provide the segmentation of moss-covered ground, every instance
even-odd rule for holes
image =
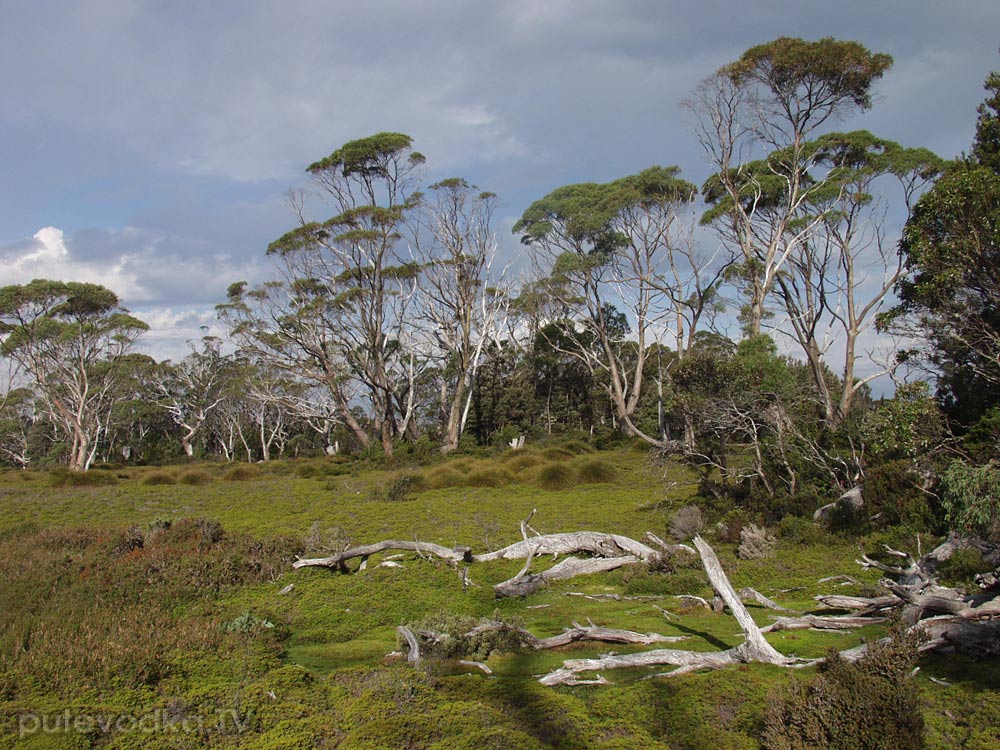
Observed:
[[[759,748],[765,708],[782,687],[813,672],[755,665],[665,680],[647,669],[605,674],[612,685],[545,689],[534,678],[571,658],[642,648],[580,643],[559,652],[491,654],[492,676],[454,662],[429,662],[416,671],[397,655],[396,626],[439,614],[497,617],[522,623],[538,636],[552,635],[576,621],[688,637],[682,647],[708,651],[739,643],[739,629],[732,617],[686,606],[677,594],[712,595],[696,561],[679,561],[671,573],[632,568],[562,583],[523,599],[495,600],[491,586],[517,572],[522,562],[473,564],[465,587],[459,569],[409,554],[396,560],[402,567],[379,567],[376,555],[365,570],[346,575],[321,569],[291,570],[292,557],[393,537],[491,549],[518,539],[518,522],[535,510],[531,525],[541,533],[593,529],[640,537],[647,529],[664,536],[670,512],[688,502],[693,486],[682,468],[655,466],[635,447],[597,453],[571,446],[388,467],[341,460],[286,461],[235,473],[223,466],[95,469],[85,479],[32,471],[0,473],[0,748],[491,748]],[[856,566],[857,543],[849,538],[814,531],[780,535],[772,558],[740,561],[731,542],[712,540],[735,586],[752,586],[792,610],[811,611],[820,592],[861,593],[878,579]],[[1000,665],[938,655],[923,660],[917,679],[930,748],[994,748],[1000,746]],[[879,627],[845,633],[777,632],[767,637],[781,652],[811,658],[882,635]],[[839,574],[851,575],[857,584],[817,581]],[[768,609],[751,608],[760,624],[771,621]],[[620,594],[623,599],[589,598],[573,594]]]

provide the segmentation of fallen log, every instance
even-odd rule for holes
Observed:
[[[760,630],[764,633],[781,630],[811,629],[822,630],[848,630],[875,624],[880,624],[887,621],[887,617],[835,616],[804,615],[799,617],[778,617],[769,625]]]
[[[899,597],[892,595],[877,597],[862,597],[838,595],[820,595],[813,598],[829,609],[855,611],[858,616],[875,613],[898,606],[903,602]]]
[[[598,557],[608,558],[632,556],[648,563],[661,554],[647,545],[625,536],[591,531],[578,532],[558,533],[527,538],[495,551],[476,555],[472,558],[477,562],[486,562],[500,560],[524,559],[531,556],[552,555],[565,555],[586,552]]]
[[[493,586],[496,598],[526,596],[537,591],[552,582],[566,580],[578,576],[610,571],[624,566],[641,562],[640,558],[630,555],[607,558],[592,558],[588,559],[573,557],[569,557],[561,561],[551,568],[539,573],[529,573],[527,564],[516,576]]]
[[[376,543],[354,547],[326,558],[314,558],[300,559],[293,562],[293,568],[297,569],[305,567],[322,567],[338,569],[347,572],[346,561],[360,557],[363,563],[372,555],[389,550],[399,550],[417,552],[418,554],[434,556],[455,563],[472,561],[471,550],[465,547],[451,549],[435,543],[403,540],[384,540]]]

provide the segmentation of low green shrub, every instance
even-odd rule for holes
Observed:
[[[970,584],[976,575],[990,570],[992,566],[985,560],[980,550],[973,548],[962,548],[954,551],[949,558],[942,563],[937,571],[939,579],[945,584],[952,585]]]
[[[832,651],[818,677],[805,684],[794,682],[782,693],[773,696],[765,719],[764,746],[772,750],[915,750],[924,747],[924,724],[917,687],[910,673],[918,657],[919,637],[906,633],[904,627],[898,624],[891,629],[890,641],[870,644],[866,657],[852,664]]]

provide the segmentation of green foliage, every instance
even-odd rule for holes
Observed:
[[[944,434],[944,424],[938,406],[930,394],[928,385],[922,380],[900,386],[892,399],[882,402],[874,411],[867,415],[862,430],[867,443],[875,457],[884,460],[907,458],[912,460],[924,455],[934,447],[940,444]]]
[[[905,634],[905,628],[898,624],[891,631],[891,641],[870,644],[867,655],[855,663],[846,662],[835,653],[830,654],[820,676],[806,684],[792,683],[784,693],[775,697],[767,713],[763,740],[767,747],[776,750],[918,750],[924,747],[924,724],[917,690],[910,673],[917,658],[919,637]]]
[[[863,520],[879,528],[905,526],[917,531],[934,532],[941,530],[941,513],[933,496],[922,489],[924,478],[915,469],[910,459],[898,459],[877,464],[867,470],[863,486],[864,506],[860,512]],[[859,527],[858,523],[862,519],[840,519],[839,526],[843,528],[864,528],[864,523]]]
[[[738,61],[722,69],[737,83],[758,82],[778,101],[794,100],[802,91],[806,92],[805,96],[831,108],[839,102],[849,102],[862,110],[871,106],[871,86],[892,66],[892,58],[884,54],[873,54],[858,42],[836,40],[828,37],[812,42],[796,38],[783,37],[748,49]],[[821,111],[814,114],[820,118]]]
[[[942,475],[940,481],[940,493],[947,520],[955,527],[1000,539],[1000,468],[994,463],[976,466],[957,461],[952,463]]]
[[[882,323],[922,335],[929,344],[928,358],[940,370],[939,391],[950,414],[964,424],[971,425],[989,408],[999,403],[997,354],[1000,349],[1000,282],[995,269],[1000,266],[1000,224],[995,220],[1000,211],[1000,161],[998,103],[1000,77],[995,72],[987,78],[986,87],[992,95],[980,106],[972,157],[954,163],[918,201],[903,231],[901,250],[911,275],[901,279],[898,289],[900,302],[884,319]]]
[[[970,586],[976,575],[987,571],[992,567],[987,563],[979,549],[971,547],[957,549],[941,564],[937,572],[937,577],[946,585]]]

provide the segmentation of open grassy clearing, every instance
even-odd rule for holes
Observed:
[[[478,552],[517,540],[518,521],[537,509],[531,525],[543,533],[592,529],[640,537],[647,528],[663,536],[669,512],[687,502],[689,488],[664,494],[663,469],[650,467],[644,453],[630,449],[601,453],[552,449],[388,469],[332,461],[284,462],[226,477],[228,466],[100,470],[112,483],[78,487],[40,473],[0,474],[0,560],[3,567],[0,703],[5,728],[0,747],[519,748],[757,748],[769,692],[812,673],[755,665],[668,680],[645,680],[652,669],[608,673],[612,686],[551,689],[538,685],[534,678],[571,658],[644,649],[580,643],[557,652],[490,655],[491,677],[453,662],[432,663],[420,672],[386,655],[397,648],[395,626],[446,613],[517,621],[539,636],[554,635],[575,621],[689,637],[682,648],[712,650],[736,645],[742,637],[732,617],[686,607],[677,594],[712,595],[698,563],[680,563],[672,574],[635,567],[558,584],[524,599],[494,600],[492,585],[517,573],[522,561],[474,564],[467,591],[452,565],[407,554],[398,568],[376,567],[383,555],[371,558],[368,569],[348,576],[318,569],[290,570],[292,554],[321,553],[331,546],[396,538],[470,545]],[[771,559],[739,561],[732,543],[712,541],[735,586],[753,586],[786,607],[808,611],[817,593],[858,593],[878,580],[855,565],[856,545],[835,535],[783,535]],[[930,747],[996,747],[1000,668],[936,656],[924,661],[919,679]],[[54,716],[69,709],[73,716],[161,716],[157,730],[30,732],[32,716]],[[882,635],[879,627],[841,634],[783,630],[767,637],[783,653],[813,658]],[[541,466],[568,467],[568,487],[544,490]],[[597,483],[580,471],[596,460],[613,470]],[[569,594],[613,593],[653,599],[595,600]],[[819,577],[850,574],[859,585],[819,584]],[[487,475],[508,472],[504,486],[488,486]],[[750,607],[760,625],[770,622],[769,610]],[[684,480],[683,469],[672,467],[670,480]]]

